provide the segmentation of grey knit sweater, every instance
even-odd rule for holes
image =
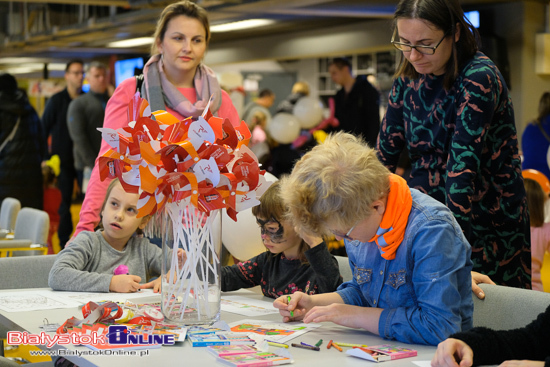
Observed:
[[[142,284],[147,282],[150,278],[161,274],[162,251],[158,246],[151,244],[147,238],[131,237],[123,251],[116,250],[107,243],[103,237],[100,230],[93,232],[83,231],[62,251],[58,255],[49,275],[49,286],[55,290],[101,292],[109,292],[109,287],[114,269],[121,265],[126,265],[129,269],[129,274],[140,276]]]

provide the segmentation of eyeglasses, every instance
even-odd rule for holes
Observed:
[[[450,32],[446,32],[441,40],[434,46],[414,45],[398,42],[394,41],[397,34],[397,29],[395,29],[391,41],[392,45],[397,49],[403,52],[411,52],[413,48],[418,52],[422,54],[429,55],[433,55],[438,47],[448,35]]]
[[[362,220],[362,219],[357,222],[351,228],[346,234],[342,234],[336,231],[329,229],[330,232],[337,237],[344,238],[342,239],[347,239],[351,241],[355,240],[349,236],[351,233]]]

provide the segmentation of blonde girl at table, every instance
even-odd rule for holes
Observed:
[[[211,96],[215,96],[209,108],[214,115],[227,118],[234,124],[240,124],[239,116],[227,93],[221,89],[213,71],[202,63],[210,38],[209,17],[204,9],[190,1],[180,1],[166,6],[158,21],[151,50],[152,56],[146,64],[143,73],[143,84],[139,89],[143,98],[147,99],[151,107],[151,111],[166,110],[180,120],[191,116],[196,117],[202,114]],[[84,230],[93,231],[99,222],[100,209],[109,181],[100,181],[97,160],[96,161],[80,214],[80,219],[73,237]],[[128,125],[128,106],[137,89],[137,78],[129,78],[119,85],[107,105],[103,127],[115,129]],[[99,156],[103,155],[109,148],[108,144],[103,140]]]
[[[101,209],[102,223],[101,228],[95,232],[83,231],[62,251],[58,254],[49,275],[49,286],[54,290],[100,292],[118,292],[122,293],[135,292],[144,288],[153,288],[155,292],[160,292],[161,278],[145,284],[141,283],[161,274],[162,252],[158,246],[151,244],[147,238],[139,235],[149,220],[149,216],[137,218],[137,210],[138,194],[126,193],[118,179],[113,179],[110,184]],[[118,274],[117,268],[122,265],[126,266],[125,270],[128,274]]]
[[[222,267],[222,291],[229,291],[260,286],[263,293],[266,297],[276,298],[280,296],[292,294],[299,291],[308,294],[315,294],[333,292],[342,283],[337,260],[330,254],[324,241],[319,236],[298,236],[291,223],[285,218],[286,210],[280,195],[280,185],[278,181],[271,185],[260,198],[260,205],[253,207],[252,211],[261,230],[261,235],[266,251],[250,259],[231,266]]]
[[[436,345],[453,333],[471,328],[473,308],[471,289],[471,272],[470,247],[453,215],[446,206],[415,189],[410,189],[401,177],[391,173],[377,158],[374,150],[361,139],[347,133],[338,133],[328,137],[324,143],[315,147],[297,162],[290,176],[281,180],[281,196],[292,220],[299,233],[332,234],[344,240],[354,278],[340,285],[336,292],[312,295],[295,292],[288,303],[287,297],[279,297],[274,303],[285,321],[304,319],[305,323],[330,321],[343,326],[363,329],[387,339],[418,344]]]

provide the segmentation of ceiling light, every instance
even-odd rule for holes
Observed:
[[[150,45],[153,43],[154,39],[153,37],[140,37],[142,38],[137,38],[119,41],[112,42],[107,44],[107,47],[114,48],[125,48],[136,47],[146,45]]]
[[[215,25],[211,26],[210,29],[212,33],[219,32],[224,32],[238,30],[260,27],[275,23],[275,20],[265,19],[251,19],[247,20]]]
[[[30,73],[34,72],[38,72],[42,70],[43,66],[43,64],[30,64],[23,66],[19,66],[7,68],[3,70],[4,72],[9,73],[13,75]]]
[[[48,70],[53,71],[65,71],[66,67],[66,64],[64,63],[48,63]]]
[[[0,64],[16,64],[20,65],[22,64],[35,62],[39,62],[39,58],[25,57],[7,57],[3,58],[0,58]]]

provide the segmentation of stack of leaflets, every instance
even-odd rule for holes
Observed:
[[[186,334],[193,347],[202,347],[218,345],[251,345],[256,344],[254,340],[250,338],[245,334],[232,332],[227,324],[223,321],[219,321],[208,327],[196,326],[190,327]]]
[[[355,348],[347,350],[347,354],[360,358],[375,362],[380,362],[399,359],[417,356],[417,351],[412,349],[394,346],[392,345],[385,344],[383,345],[371,346],[364,348]]]

